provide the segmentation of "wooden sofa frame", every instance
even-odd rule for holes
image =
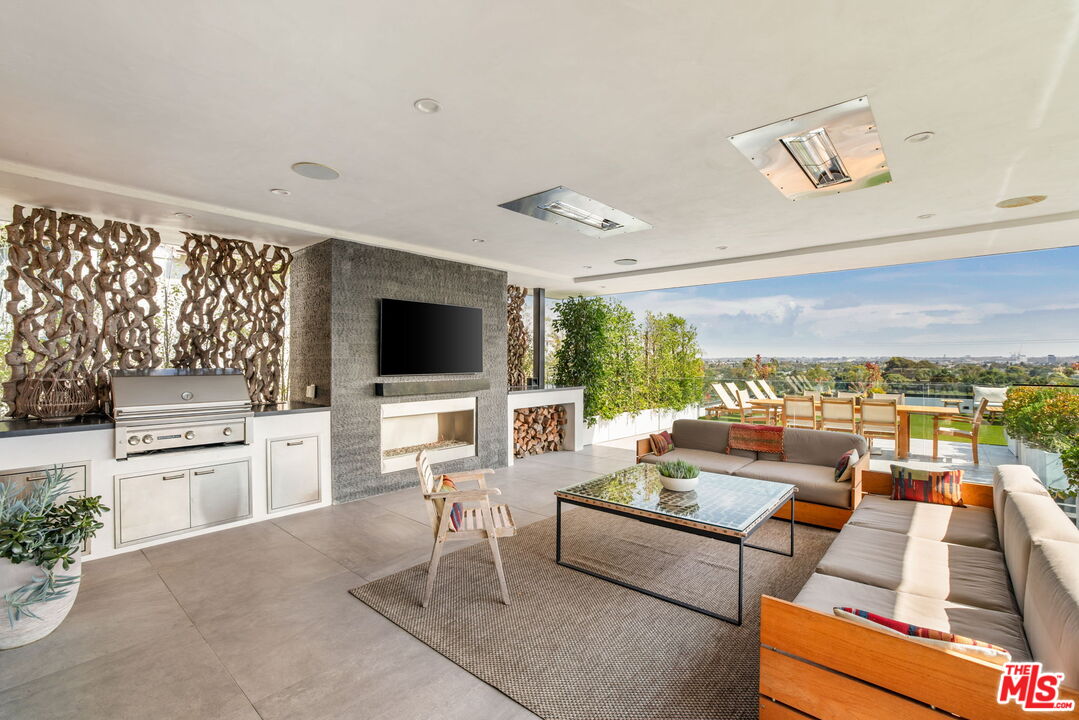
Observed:
[[[999,666],[923,644],[769,596],[761,596],[759,714],[761,720],[786,720],[829,719],[872,720],[893,717],[908,720],[942,720],[955,717],[971,720],[1010,720],[1032,716],[1015,703],[1001,705],[996,702],[1001,671]],[[963,500],[969,505],[993,507],[992,485],[963,482]],[[891,494],[891,475],[868,470],[861,475],[864,493]],[[1079,701],[1079,691],[1063,687],[1058,698]],[[1046,718],[1067,714],[1045,713]]]
[[[868,472],[871,454],[867,453],[864,457],[859,458],[853,469],[850,508],[842,508],[799,500],[795,499],[795,514],[798,522],[835,529],[840,529],[850,518],[864,493],[862,485],[864,473]],[[640,463],[644,456],[652,454],[649,437],[636,440],[636,462]],[[786,503],[774,517],[788,519],[790,510]]]

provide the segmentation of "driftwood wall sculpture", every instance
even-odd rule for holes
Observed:
[[[6,309],[13,319],[13,335],[10,349],[4,359],[11,369],[10,380],[4,383],[3,397],[14,417],[27,416],[31,378],[68,377],[83,378],[96,389],[99,405],[108,398],[108,370],[116,368],[149,368],[158,365],[158,331],[153,320],[159,309],[154,299],[161,270],[152,259],[160,240],[155,230],[107,220],[99,229],[90,218],[44,209],[29,210],[16,205],[7,232],[9,247],[5,287],[10,296]]]
[[[283,360],[287,274],[293,256],[287,248],[267,245],[259,248],[249,242],[185,232],[183,249],[187,256],[188,271],[181,280],[186,295],[178,316],[174,363],[177,367],[200,368],[220,368],[235,367],[244,369],[252,401],[256,403],[280,402],[284,371]]]
[[[530,337],[522,316],[522,312],[527,291],[524,287],[509,285],[507,289],[507,324],[508,328],[507,343],[508,383],[510,387],[526,385],[525,363],[528,356],[530,341]]]

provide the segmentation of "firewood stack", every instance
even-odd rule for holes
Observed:
[[[566,408],[560,405],[520,408],[515,411],[514,428],[514,455],[518,458],[562,449],[566,416]]]

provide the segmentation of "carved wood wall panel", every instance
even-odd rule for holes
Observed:
[[[95,389],[100,407],[107,399],[109,370],[115,368],[150,368],[158,364],[158,332],[155,326],[157,279],[161,272],[152,259],[160,240],[155,230],[108,221],[99,228],[87,217],[37,208],[28,211],[16,205],[7,231],[9,247],[5,287],[10,296],[6,309],[13,319],[13,338],[5,360],[11,369],[11,379],[4,383],[4,399],[14,417],[27,416],[30,379],[54,376],[84,377]]]
[[[508,383],[510,387],[525,385],[527,381],[524,366],[528,354],[530,343],[529,333],[522,317],[522,312],[527,290],[520,286],[508,285],[507,290],[507,357]]]
[[[291,252],[286,248],[267,245],[260,248],[249,242],[185,232],[184,250],[187,255],[188,271],[181,280],[186,293],[177,321],[178,340],[175,346],[174,364],[178,367],[201,368],[239,368],[244,370],[252,400],[256,403],[275,403],[281,400],[284,370],[283,359],[287,273],[292,260]]]

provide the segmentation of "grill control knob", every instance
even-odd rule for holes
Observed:
[[[151,444],[154,440],[154,436],[151,434],[147,434],[142,436],[142,442],[146,444]]]
[[[195,432],[190,430],[184,433],[184,438],[188,440],[194,439],[195,437]]]
[[[129,436],[128,441],[129,445],[138,445],[140,442],[140,438],[137,436],[132,435],[134,436]]]
[[[186,391],[182,392],[180,397],[184,400],[191,400],[193,397],[193,393],[189,391]]]
[[[226,436],[231,436],[233,433],[233,429],[230,427],[226,426],[223,430],[223,434]]]

